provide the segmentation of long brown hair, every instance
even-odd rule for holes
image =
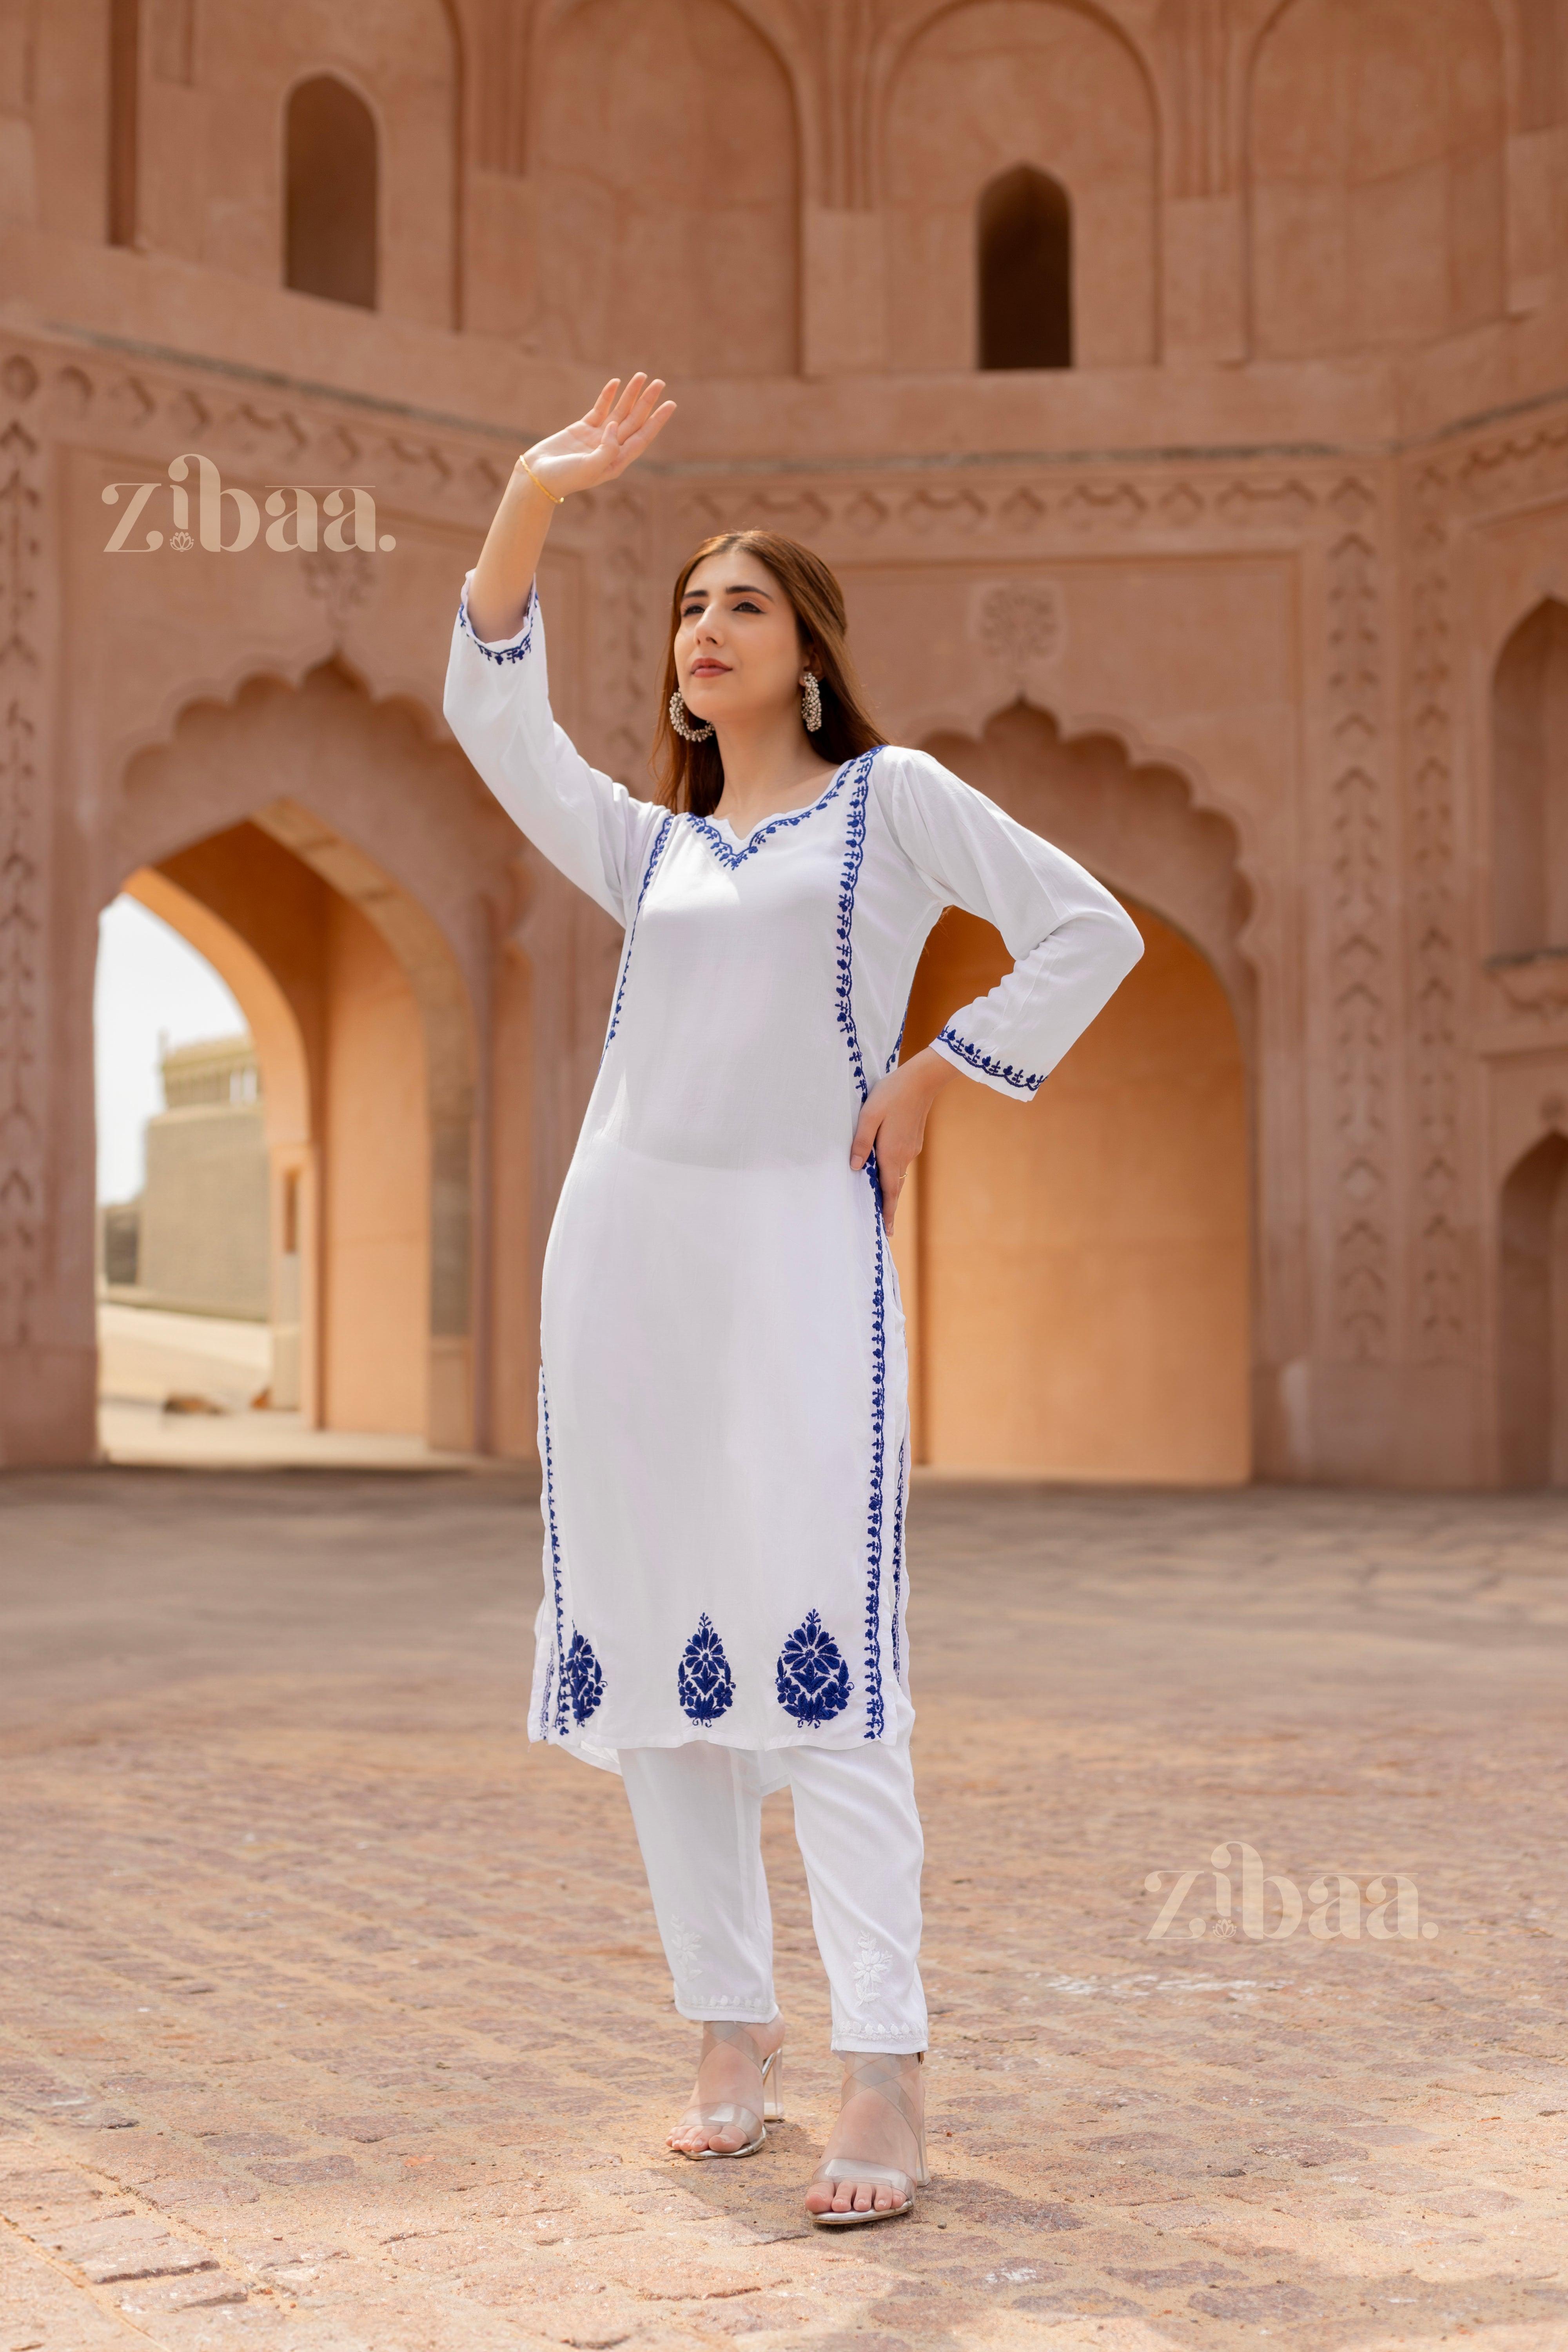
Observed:
[[[737,551],[754,556],[778,580],[794,609],[804,656],[821,681],[822,725],[811,737],[812,749],[837,766],[880,744],[885,739],[866,712],[847,647],[846,606],[841,588],[831,569],[812,551],[786,537],[763,529],[717,534],[698,546],[682,568],[675,583],[660,705],[651,759],[659,805],[706,816],[719,803],[724,774],[716,738],[692,744],[675,733],[668,714],[668,700],[679,683],[674,651],[682,600],[692,572],[708,556]]]

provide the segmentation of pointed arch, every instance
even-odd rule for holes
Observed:
[[[1505,1486],[1568,1486],[1568,1139],[1554,1129],[1523,1153],[1506,1176],[1500,1192],[1499,1224],[1499,1374],[1498,1413],[1500,1474]]]
[[[310,1066],[311,1135],[319,1157],[346,1133],[345,1052],[358,1058],[358,1100],[375,1099],[374,1054],[400,1036],[382,1074],[405,1101],[417,1066],[418,1160],[399,1197],[421,1200],[422,1234],[406,1244],[419,1260],[417,1314],[425,1356],[400,1392],[423,1395],[424,1433],[441,1447],[469,1451],[488,1432],[488,1187],[484,1181],[488,1108],[473,954],[489,944],[454,937],[419,807],[437,810],[462,788],[468,766],[455,748],[433,743],[410,709],[374,702],[335,660],[318,666],[293,689],[274,677],[250,678],[227,703],[188,703],[163,744],[142,749],[128,764],[118,812],[110,894],[128,873],[151,866],[238,933],[268,967],[295,1013]],[[324,1220],[318,1272],[327,1330],[321,1386],[329,1419],[334,1411],[332,1312],[331,1168],[324,1160],[318,1186]],[[332,956],[365,1011],[350,1046],[333,1027]],[[337,1382],[340,1398],[369,1392],[346,1376]],[[406,991],[406,1020],[394,999]]]

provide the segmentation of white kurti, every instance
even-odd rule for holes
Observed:
[[[552,717],[538,594],[514,638],[482,645],[467,622],[467,582],[453,635],[443,706],[455,735],[498,800],[537,848],[626,932],[596,1081],[552,1226],[543,1268],[539,1414],[545,1593],[536,1623],[530,1733],[614,1770],[617,1750],[704,1740],[763,1750],[895,1738],[910,1723],[905,1528],[910,1462],[905,1326],[874,1162],[854,1172],[849,1146],[866,1094],[896,1061],[911,982],[927,934],[949,904],[993,922],[1017,962],[999,986],[953,1015],[934,1046],[969,1077],[1026,1105],[1142,952],[1136,926],[1092,876],[923,752],[888,745],[846,763],[812,803],[738,835],[728,821],[666,812],[589,767]]]

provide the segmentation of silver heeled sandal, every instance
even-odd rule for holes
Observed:
[[[842,2098],[856,2091],[875,2090],[895,2109],[914,2144],[917,2168],[911,2173],[893,2167],[842,2155],[823,2160],[808,2185],[849,2181],[892,2189],[896,2201],[890,2206],[859,2210],[806,2211],[813,2223],[830,2228],[858,2226],[897,2219],[913,2210],[913,2189],[929,2182],[923,2114],[918,2122],[904,2057],[894,2055],[846,2053]],[[925,2053],[915,2053],[918,2065],[924,2066]]]
[[[732,2148],[686,2148],[675,2147],[673,2134],[669,2143],[674,2152],[694,2158],[750,2157],[766,2142],[766,2123],[784,2121],[782,2099],[782,2045],[761,2059],[756,2058],[752,2027],[722,2020],[706,2022],[700,2066],[716,2042],[741,2046],[758,2067],[761,2082],[761,2109],[735,2103],[710,2105],[696,2101],[681,2117],[677,2132],[694,2126],[707,2131],[740,2128],[745,2136],[744,2144]]]

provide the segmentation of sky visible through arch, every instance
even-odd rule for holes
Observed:
[[[129,896],[120,896],[100,915],[94,1002],[97,1197],[100,1202],[127,1201],[140,1192],[143,1180],[145,1121],[164,1108],[159,1065],[163,1048],[243,1033],[247,1024],[237,1000],[211,965],[174,929]]]

